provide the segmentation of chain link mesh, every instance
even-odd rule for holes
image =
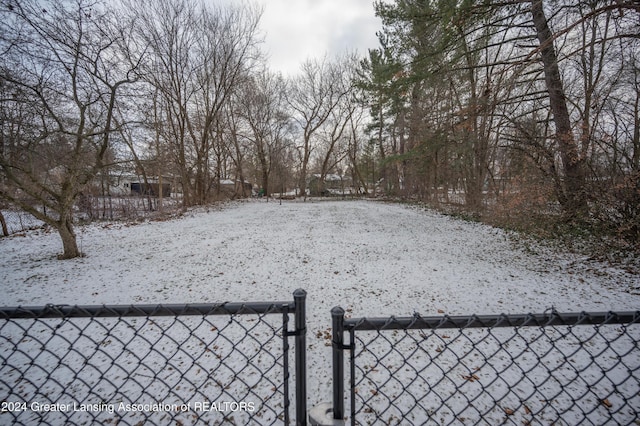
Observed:
[[[441,327],[418,329],[389,329],[383,324],[363,330],[357,329],[359,320],[353,320],[350,330],[351,342],[352,394],[351,423],[356,424],[420,425],[425,424],[458,425],[462,424],[567,425],[640,424],[640,314],[636,313],[635,320],[626,324],[605,324],[575,325],[571,319],[566,325],[527,327],[450,328],[441,320]],[[588,314],[580,321],[590,323]]]
[[[155,220],[163,220],[179,212],[182,204],[182,198],[166,197],[161,202],[158,198],[134,195],[124,196],[106,196],[82,195],[76,201],[74,218],[81,223],[100,221],[126,221],[146,219]],[[40,220],[13,205],[2,205],[0,200],[0,213],[4,219],[8,235],[15,234],[31,230],[43,229],[47,232],[51,231],[50,227]],[[54,218],[57,214],[36,201],[21,199],[36,209]],[[0,227],[0,237],[3,237],[3,229]]]
[[[2,208],[0,204],[0,211],[5,221],[6,229],[9,235],[25,231],[27,230],[40,228],[43,226],[43,222],[36,219],[36,218],[29,214],[19,210]],[[0,237],[3,236],[3,229],[0,227]]]
[[[218,304],[215,315],[181,315],[182,309],[166,316],[137,316],[97,317],[82,308],[67,310],[62,318],[39,318],[35,312],[27,319],[23,308],[19,319],[0,315],[0,400],[3,404],[0,424],[82,425],[87,424],[163,425],[218,424],[283,424],[289,417],[288,373],[287,313],[278,305],[259,313],[248,306],[238,313],[220,314],[225,309]]]

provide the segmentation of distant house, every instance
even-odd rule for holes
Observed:
[[[320,174],[312,174],[308,182],[309,196],[321,196],[342,195],[350,192],[351,183],[351,179],[345,176],[341,176],[336,174],[327,174],[324,178],[324,180]]]
[[[220,181],[220,192],[230,197],[239,196],[242,194],[242,189],[244,186],[244,192],[245,196],[252,196],[253,185],[249,182],[246,181],[242,182],[240,180],[222,179]]]
[[[146,183],[142,176],[122,174],[109,176],[109,184],[108,194],[115,196],[148,196],[157,197],[161,195],[164,197],[171,197],[172,189],[172,178],[168,176],[162,176],[162,195],[160,192],[160,179],[157,177],[148,177]]]
[[[130,182],[130,190],[131,195],[149,195],[153,197],[157,197],[161,195],[164,197],[171,197],[171,184],[167,183],[162,183],[162,192],[160,192],[160,184],[157,182],[150,182],[146,183],[142,182]]]

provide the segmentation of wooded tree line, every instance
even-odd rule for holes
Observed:
[[[560,217],[566,221],[597,223],[637,243],[640,232],[640,134],[639,127],[640,83],[639,64],[640,3],[631,1],[507,1],[503,2],[399,0],[392,3],[376,2],[376,10],[384,24],[379,48],[370,52],[364,63],[361,84],[368,94],[372,122],[369,132],[383,162],[388,191],[438,202],[449,201],[451,194],[462,193],[465,208],[476,214],[499,217],[507,221],[529,220],[537,215]]]
[[[336,57],[319,54],[304,63],[296,75],[285,77],[270,70],[261,46],[260,9],[248,3],[226,6],[195,0],[77,0],[71,1],[1,0],[0,13],[0,200],[29,212],[61,232],[65,258],[80,256],[73,228],[74,206],[83,193],[97,190],[108,196],[111,178],[132,169],[148,183],[170,178],[181,194],[183,208],[219,200],[222,179],[252,183],[266,193],[288,191],[306,194],[311,173],[323,181],[330,173],[348,177],[354,191],[457,205],[470,212],[513,220],[534,215],[560,215],[568,220],[596,220],[637,243],[640,230],[640,85],[638,54],[640,6],[631,0],[557,2],[540,0],[503,2],[402,0],[375,3],[375,11],[383,20],[379,46],[362,58],[348,52]],[[246,185],[237,185],[238,196],[248,195]]]

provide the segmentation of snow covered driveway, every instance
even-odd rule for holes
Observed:
[[[622,291],[638,285],[639,278],[612,268],[603,269],[576,256],[514,242],[505,232],[479,224],[469,223],[413,207],[372,201],[259,201],[231,203],[218,210],[192,212],[180,219],[131,225],[117,224],[95,224],[78,230],[78,240],[87,257],[63,261],[56,260],[61,244],[55,232],[37,231],[0,240],[0,288],[3,305],[176,303],[291,300],[294,289],[303,288],[308,292],[307,303],[309,382],[310,405],[330,398],[330,347],[326,346],[324,331],[330,328],[330,308],[340,305],[352,316],[408,316],[417,311],[426,316],[445,312],[450,315],[541,312],[553,307],[562,312],[624,310],[640,309],[640,295]]]

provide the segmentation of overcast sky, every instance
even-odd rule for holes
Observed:
[[[269,57],[270,68],[275,71],[280,71],[286,75],[296,74],[302,62],[309,58],[323,56],[326,52],[330,55],[356,50],[363,56],[369,48],[378,47],[376,32],[381,29],[381,21],[374,15],[373,0],[252,0],[264,7],[264,11],[261,22],[261,28],[265,37],[264,47]]]

